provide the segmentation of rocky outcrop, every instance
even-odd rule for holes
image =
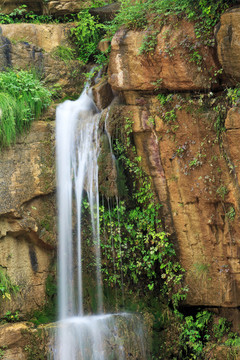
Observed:
[[[238,236],[240,223],[238,215],[239,209],[239,186],[233,171],[239,160],[239,154],[235,158],[237,144],[231,134],[225,134],[235,146],[230,146],[229,151],[233,154],[234,160],[230,159],[219,145],[214,126],[218,115],[205,103],[201,105],[195,101],[176,97],[169,106],[176,114],[171,120],[163,121],[161,106],[155,96],[143,97],[135,97],[135,105],[123,105],[112,109],[113,114],[118,113],[131,118],[134,122],[133,126],[134,138],[138,154],[142,159],[142,164],[147,173],[151,176],[154,188],[163,207],[162,215],[166,230],[170,233],[175,242],[182,266],[186,269],[185,281],[189,288],[187,299],[187,305],[221,306],[232,307],[239,306],[240,279],[239,274],[239,247]],[[125,97],[130,101],[134,97],[129,95]]]
[[[1,27],[3,36],[8,38],[14,43],[21,41],[32,44],[46,52],[50,52],[51,51],[59,46],[70,46],[69,37],[70,29],[74,26],[71,24],[41,24],[19,23],[14,24],[2,24]]]
[[[129,31],[125,29],[120,30],[113,36],[109,67],[109,82],[114,90],[125,90],[158,91],[162,89],[183,91],[190,90],[202,90],[219,87],[219,73],[220,67],[216,55],[216,49],[197,45],[193,24],[183,21],[178,23],[177,27],[170,24],[164,26],[158,31],[151,32],[145,31]],[[156,47],[151,48],[147,54],[149,43],[155,43]],[[173,19],[172,23],[177,21]],[[144,53],[144,46],[146,50]]]
[[[0,68],[13,67],[19,69],[34,69],[56,93],[57,96],[64,96],[67,94],[79,94],[82,89],[83,79],[82,73],[86,70],[86,67],[80,65],[79,61],[75,60],[76,55],[69,39],[71,25],[53,24],[47,24],[43,25],[37,24],[20,24],[16,24],[2,25],[2,41],[4,48],[0,54]],[[63,56],[66,52],[66,57]]]
[[[45,282],[50,270],[54,254],[56,239],[55,200],[54,194],[55,188],[55,175],[54,166],[55,162],[54,141],[54,125],[46,122],[35,122],[29,134],[21,136],[11,149],[2,150],[0,162],[0,180],[1,184],[0,191],[0,266],[12,284],[16,285],[19,290],[11,295],[11,301],[7,298],[1,300],[0,316],[4,315],[8,311],[18,311],[22,314],[26,314],[37,308],[41,308],[45,301]]]
[[[120,123],[125,117],[133,120],[134,141],[144,169],[151,176],[153,185],[160,203],[163,204],[162,215],[165,226],[175,244],[182,266],[186,269],[185,282],[189,288],[186,304],[192,306],[239,307],[240,294],[239,239],[240,224],[239,219],[240,189],[238,164],[240,160],[238,144],[240,117],[238,107],[231,109],[225,116],[223,100],[209,90],[222,88],[224,77],[221,72],[216,48],[208,49],[197,45],[192,24],[183,21],[176,26],[164,25],[157,35],[156,48],[148,54],[140,53],[146,35],[151,36],[157,33],[136,32],[122,29],[113,37],[109,68],[109,82],[114,89],[122,92],[124,99],[123,103],[110,110],[112,119],[118,117]],[[226,41],[221,43],[220,36],[224,22],[234,24],[232,39],[237,39],[237,23],[238,9],[222,16],[220,28],[217,35],[219,57],[225,71],[229,76],[231,67],[227,53],[228,49],[223,47]],[[237,67],[237,54],[238,42],[232,40],[232,54],[236,51],[234,63]],[[193,49],[203,56],[200,64],[193,60]],[[221,139],[216,134],[223,129],[224,115],[226,120],[226,131]],[[209,89],[208,96],[200,95],[192,91]],[[175,94],[170,95],[167,99],[166,90],[174,90]],[[176,95],[177,91],[188,91],[188,94]]]
[[[43,14],[48,15],[59,16],[70,15],[78,12],[84,8],[90,7],[92,4],[90,0],[85,1],[83,0],[19,0],[21,1],[15,0],[1,0],[1,11],[6,14],[8,14],[14,11],[14,9],[18,8],[22,5],[26,5],[27,12],[32,11],[37,14]],[[111,5],[111,11],[107,8],[100,11],[101,12],[100,16],[104,17],[104,19],[108,19],[111,18],[111,14],[118,9],[119,6],[115,4]]]

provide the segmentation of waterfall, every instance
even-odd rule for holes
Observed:
[[[141,322],[138,316],[126,313],[116,314],[104,314],[102,288],[99,218],[98,167],[99,142],[98,127],[101,114],[94,103],[91,92],[86,87],[77,101],[66,101],[57,107],[56,123],[57,176],[59,235],[58,273],[59,281],[59,320],[54,345],[49,358],[56,360],[106,360],[111,359],[122,360],[128,358],[129,348],[132,348],[131,353],[136,353],[136,357],[130,359],[146,359],[146,353]],[[84,191],[87,194],[91,217],[92,232],[94,239],[95,255],[97,307],[97,314],[93,315],[86,314],[84,309],[82,251],[82,225],[81,220],[82,216],[81,211]]]

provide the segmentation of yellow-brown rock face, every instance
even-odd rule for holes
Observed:
[[[217,50],[220,63],[226,73],[232,80],[235,83],[240,81],[240,60],[239,62],[240,54],[240,44],[239,40],[240,36],[240,8],[236,8],[229,11],[222,15],[220,23],[218,27],[216,36],[218,45]]]
[[[83,81],[83,73],[85,68],[81,67],[79,61],[75,60],[73,55],[73,60],[65,59],[59,55],[59,50],[64,49],[69,52],[73,51],[69,39],[70,29],[73,25],[51,24],[22,24],[13,24],[1,25],[2,33],[1,40],[4,46],[4,51],[0,52],[0,69],[3,70],[7,67],[12,67],[25,70],[33,69],[42,76],[47,84],[55,89],[59,95],[65,96],[67,94],[77,94],[81,92]]]
[[[122,116],[130,117],[134,121],[133,126],[134,138],[138,154],[142,157],[142,163],[144,168],[151,176],[154,188],[161,204],[163,204],[163,219],[166,229],[174,240],[179,258],[182,265],[186,270],[185,281],[189,288],[186,304],[190,305],[198,305],[232,307],[239,306],[240,296],[239,234],[240,230],[239,213],[239,183],[238,178],[240,162],[239,139],[240,109],[233,109],[229,112],[226,123],[227,129],[222,147],[218,141],[214,127],[218,114],[203,102],[174,96],[168,110],[174,109],[175,116],[163,119],[163,113],[158,99],[154,96],[144,96],[138,93],[130,93],[124,92],[125,98],[130,105],[122,105],[112,112],[116,114],[118,110]]]
[[[2,35],[8,38],[14,42],[14,43],[20,41],[27,42],[33,44],[37,47],[42,48],[44,51],[49,52],[60,45],[69,45],[68,40],[69,31],[73,25],[61,24],[41,24],[19,23],[14,24],[2,24],[1,27],[2,31]]]
[[[215,89],[222,87],[220,76],[224,79],[225,75],[221,75],[219,59],[226,74],[234,80],[239,79],[239,29],[240,9],[235,9],[222,16],[217,35],[217,49],[201,47],[195,38],[193,25],[181,20],[176,26],[164,25],[157,36],[156,49],[149,54],[139,54],[147,32],[128,31],[123,28],[113,37],[109,68],[109,82],[113,88],[123,93],[124,101],[112,110],[113,117],[133,119],[134,139],[138,154],[142,157],[142,165],[152,179],[152,183],[160,203],[163,204],[162,215],[165,226],[175,244],[182,266],[186,269],[185,282],[189,288],[186,304],[196,306],[200,305],[222,307],[237,307],[240,303],[240,264],[239,260],[240,248],[240,220],[239,215],[240,193],[239,189],[240,173],[240,152],[239,148],[240,124],[240,107],[233,108],[224,116],[221,112],[222,100],[211,92],[199,95],[198,90]],[[216,129],[222,126],[226,115],[226,130],[221,139],[217,137]],[[161,99],[166,98],[166,90],[175,90],[166,103],[161,103]],[[199,64],[194,58],[195,49],[203,57]]]
[[[1,200],[0,205],[0,267],[10,279],[11,283],[19,287],[19,291],[11,296],[11,302],[6,298],[1,300],[0,316],[4,315],[8,311],[14,311],[18,310],[22,313],[27,313],[42,306],[45,300],[45,282],[50,270],[56,242],[55,200],[54,193],[55,189],[54,152],[54,126],[46,122],[36,122],[29,133],[20,137],[16,143],[10,149],[2,150],[0,160],[0,196]]]
[[[0,345],[1,349],[5,349],[2,352],[2,359],[5,360],[26,360],[27,358],[27,354],[24,350],[24,348],[27,344],[27,342],[25,338],[24,339],[24,334],[28,329],[28,327],[26,323],[17,323],[15,324],[9,324],[1,325],[0,328]]]
[[[113,36],[109,67],[109,82],[114,90],[138,90],[149,91],[162,89],[175,90],[200,90],[218,86],[218,78],[213,76],[219,69],[218,62],[215,55],[215,50],[204,47],[193,48],[197,41],[195,37],[193,24],[182,21],[175,28],[171,25],[165,25],[157,35],[146,32],[128,31],[125,28],[120,30]],[[155,40],[157,36],[157,44],[155,50],[150,54],[140,54],[142,45],[147,34],[148,38],[145,43],[150,41],[152,35]],[[193,57],[196,51],[202,59],[201,64]]]

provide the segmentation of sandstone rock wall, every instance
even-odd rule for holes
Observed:
[[[210,49],[198,47],[198,51],[202,56],[201,66],[192,60],[191,45],[195,42],[193,26],[182,21],[175,26],[165,25],[159,32],[155,51],[148,54],[139,54],[146,33],[129,31],[122,29],[113,37],[109,68],[109,82],[114,89],[120,91],[124,98],[123,104],[111,110],[114,117],[118,114],[121,122],[125,116],[133,120],[134,139],[138,154],[142,157],[142,163],[145,170],[151,175],[154,188],[159,200],[163,205],[163,221],[174,242],[182,265],[186,270],[185,282],[189,288],[186,304],[196,306],[235,307],[239,306],[240,292],[240,270],[239,255],[240,247],[239,232],[240,228],[239,207],[240,202],[239,171],[240,152],[237,140],[240,120],[240,110],[237,106],[226,113],[221,112],[225,95],[215,92],[225,86],[229,80],[236,86],[238,57],[238,23],[239,9],[223,15],[217,33],[217,47]],[[170,101],[163,105],[157,94],[167,95],[170,91],[174,91]],[[216,133],[217,124],[221,127],[225,117],[226,132],[219,139]],[[231,38],[225,36],[230,31]],[[231,53],[227,52],[231,44]]]
[[[70,30],[73,25],[61,24],[22,24],[13,24],[1,25],[0,32],[0,37],[0,41],[3,45],[0,49],[0,69],[3,70],[9,67],[26,70],[33,69],[44,79],[46,84],[56,91],[58,97],[70,94],[78,94],[82,91],[83,77],[83,72],[86,71],[86,67],[81,65],[78,60],[75,60],[74,51],[70,39]],[[72,52],[72,59],[66,58],[60,55],[61,49]]]
[[[54,125],[46,122],[35,122],[29,134],[22,135],[11,149],[2,150],[0,160],[0,199],[0,269],[5,272],[12,284],[17,285],[19,289],[15,294],[11,294],[11,302],[6,298],[1,300],[0,316],[2,316],[8,311],[19,311],[23,315],[43,306],[45,302],[45,282],[54,259],[56,242],[55,195],[55,177],[54,166],[55,162],[54,141]]]
[[[109,68],[109,82],[114,90],[122,91],[137,90],[148,91],[161,90],[182,91],[201,90],[213,88],[219,88],[220,84],[219,74],[220,66],[216,54],[216,49],[212,49],[202,46],[194,46],[197,42],[194,32],[194,28],[193,24],[182,21],[175,26],[170,23],[162,27],[158,33],[149,31],[128,31],[125,29],[118,31],[113,38],[111,45],[111,50]],[[141,49],[143,44],[147,45],[152,39],[156,39],[157,47],[146,54]],[[194,61],[194,52],[197,52],[203,61]],[[174,18],[172,23],[177,22]]]

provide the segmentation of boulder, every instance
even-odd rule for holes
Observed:
[[[47,10],[51,15],[58,16],[68,15],[79,12],[82,9],[86,7],[90,6],[91,2],[90,1],[76,0],[50,0],[47,5]]]
[[[120,29],[114,36],[112,40],[108,75],[110,84],[114,90],[140,90],[145,91],[164,90],[178,90],[182,91],[191,90],[202,90],[219,87],[219,72],[220,68],[216,54],[216,49],[203,46],[197,42],[194,31],[194,24],[182,20],[177,26],[173,26],[171,23],[163,26],[158,32],[144,31],[129,31],[125,29]],[[156,41],[156,45],[155,49],[148,53],[144,53],[141,49],[145,41],[146,48],[150,41]]]
[[[103,79],[104,80],[100,80],[93,88],[93,95],[95,103],[100,110],[104,109],[108,106],[109,106],[111,102],[113,99],[113,95],[111,87],[107,81]]]
[[[101,22],[109,21],[113,20],[120,8],[120,3],[118,2],[116,2],[102,7],[96,8],[91,8],[90,10],[90,14],[94,16],[98,17]]]
[[[24,321],[23,323],[7,324],[0,326],[0,348],[3,349],[1,355],[1,359],[6,360],[27,360],[27,353],[23,349],[27,346],[27,342],[24,336],[24,332],[28,331],[29,326]]]

